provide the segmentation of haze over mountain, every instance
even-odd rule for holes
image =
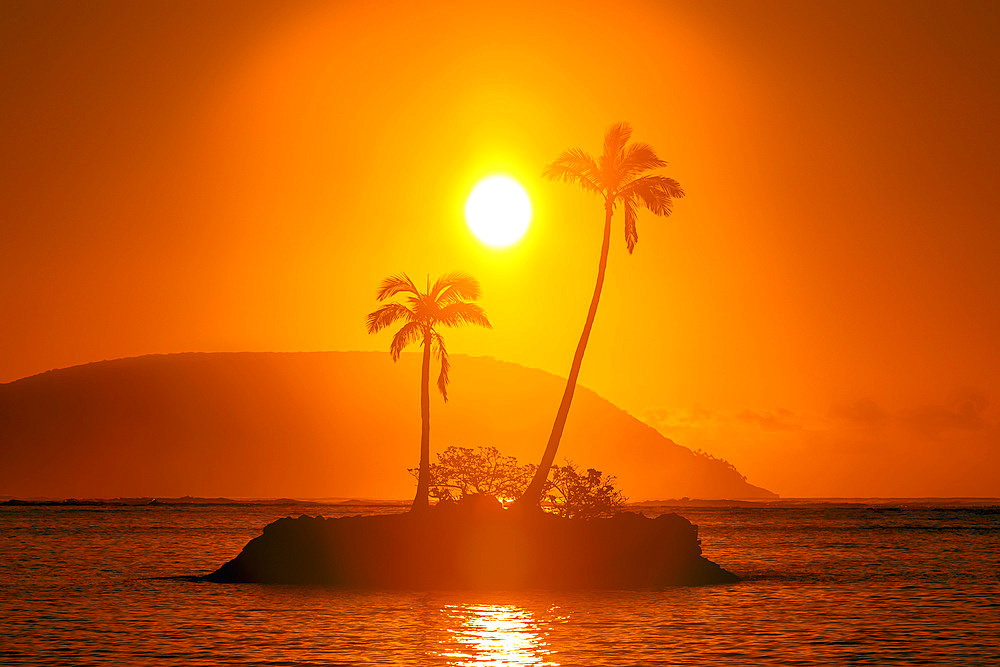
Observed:
[[[23,497],[206,496],[255,497],[332,497],[409,498],[415,485],[406,469],[417,464],[419,437],[419,354],[406,354],[394,365],[386,352],[309,352],[305,353],[193,353],[147,356],[92,363],[48,372],[0,385],[0,495]],[[629,499],[691,498],[763,498],[775,495],[749,483],[728,463],[681,447],[586,388],[578,387],[559,457],[615,475]],[[546,372],[488,358],[454,355],[448,404],[436,395],[432,400],[432,456],[448,446],[494,445],[524,462],[538,462],[565,381]]]

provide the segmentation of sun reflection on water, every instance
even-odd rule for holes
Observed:
[[[504,667],[516,665],[539,667],[558,667],[558,663],[551,660],[555,651],[550,649],[543,630],[531,612],[515,605],[479,604],[445,605],[442,612],[451,619],[449,635],[439,656],[446,658],[449,664],[458,667]]]

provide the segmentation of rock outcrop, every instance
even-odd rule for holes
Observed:
[[[303,516],[281,519],[265,527],[263,534],[248,543],[240,555],[203,579],[216,583],[245,582],[284,584],[317,584],[366,589],[612,589],[631,590],[735,582],[740,579],[702,556],[695,526],[675,513],[652,518],[626,511],[608,519],[572,520],[541,513],[518,514],[498,508],[452,504],[404,514],[328,518]]]

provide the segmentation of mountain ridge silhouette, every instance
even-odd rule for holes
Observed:
[[[194,496],[407,498],[415,481],[405,470],[417,465],[419,437],[419,354],[404,354],[395,365],[385,352],[191,352],[151,355],[93,362],[41,373],[0,385],[0,495],[27,497]],[[613,475],[630,500],[657,498],[776,498],[771,492],[747,483],[731,465],[680,446],[587,388],[579,387],[560,454],[583,467],[594,467]],[[537,462],[565,381],[544,371],[486,357],[453,355],[452,386],[448,403],[432,399],[431,431],[432,456],[450,445],[473,447],[494,445],[524,462]]]

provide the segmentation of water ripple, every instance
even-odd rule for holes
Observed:
[[[191,508],[177,513],[154,507],[88,510],[60,508],[3,508],[0,517],[0,665],[259,665],[566,666],[757,664],[763,665],[894,664],[991,664],[1000,653],[1000,516],[997,512],[821,510],[692,509],[707,556],[747,578],[739,585],[641,592],[514,593],[348,592],[316,587],[202,584],[175,577],[207,572],[233,556],[266,523],[285,514],[285,508]]]

